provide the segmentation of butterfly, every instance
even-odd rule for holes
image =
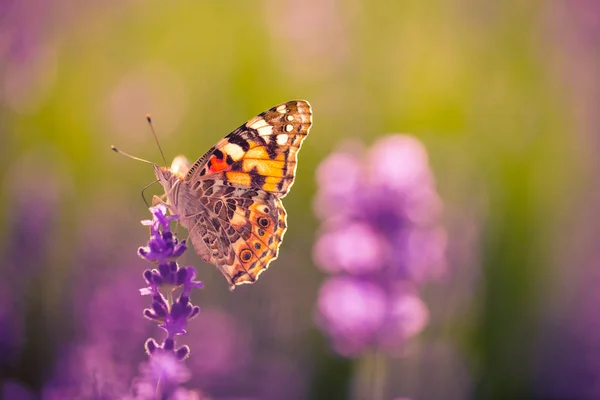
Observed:
[[[157,178],[165,190],[166,204],[172,214],[179,216],[180,224],[189,231],[189,237],[197,253],[207,262],[216,265],[228,281],[232,290],[238,285],[254,283],[276,257],[286,229],[286,211],[281,200],[289,191],[294,181],[297,162],[297,154],[312,125],[312,112],[310,104],[303,100],[292,100],[273,107],[249,120],[222,139],[191,165],[184,156],[176,156],[170,168],[154,166]]]

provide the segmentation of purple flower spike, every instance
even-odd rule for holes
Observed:
[[[194,268],[190,266],[183,268],[187,271],[184,282],[181,284],[185,287],[182,294],[189,296],[190,293],[193,288],[203,288],[203,283],[200,281],[195,281],[194,279],[196,275],[196,272]]]
[[[144,310],[143,315],[150,320],[157,322],[167,335],[162,344],[150,337],[145,344],[145,349],[151,359],[149,365],[156,367],[156,372],[164,366],[169,370],[177,370],[177,366],[171,363],[177,363],[189,357],[190,351],[188,346],[176,347],[175,340],[176,336],[186,334],[186,328],[188,321],[198,315],[200,308],[190,303],[190,296],[193,288],[203,288],[203,283],[195,280],[196,272],[192,266],[179,267],[177,260],[187,249],[185,240],[180,242],[171,231],[170,224],[178,216],[166,216],[167,209],[163,204],[149,209],[154,219],[142,221],[143,225],[150,226],[150,238],[147,245],[138,249],[138,255],[145,260],[157,264],[156,268],[143,271],[143,277],[148,287],[140,289],[140,294],[152,296],[152,306]],[[177,291],[180,296],[173,296]]]
[[[189,380],[191,376],[190,372],[181,361],[177,353],[173,354],[165,352],[155,351],[150,359],[148,363],[143,364],[141,368],[141,377],[135,385],[136,398],[151,399],[182,399],[201,398],[182,388],[181,385]],[[161,393],[157,392],[158,387]]]
[[[182,346],[175,352],[177,359],[182,360],[186,359],[188,356],[190,351],[188,346]]]
[[[182,255],[187,248],[185,241],[179,242],[173,235],[170,229],[170,222],[178,218],[175,216],[166,216],[167,208],[163,205],[159,205],[149,209],[155,218],[151,221],[147,220],[142,221],[142,225],[150,225],[151,236],[147,246],[138,248],[138,255],[148,261],[161,264],[167,261],[173,261]]]
[[[443,274],[445,265],[446,232],[438,222],[442,204],[437,194],[425,147],[416,138],[406,135],[390,135],[379,140],[368,150],[358,146],[352,146],[331,155],[323,161],[317,171],[318,191],[315,203],[315,213],[323,220],[322,231],[313,248],[314,262],[326,272],[332,275],[321,287],[317,304],[316,323],[332,340],[332,344],[338,353],[348,356],[357,356],[371,349],[383,348],[388,353],[401,349],[405,342],[422,331],[427,324],[429,316],[427,308],[418,295],[420,285]]]
[[[154,339],[150,338],[145,342],[145,346],[146,352],[150,355],[152,355],[159,347],[160,346]]]

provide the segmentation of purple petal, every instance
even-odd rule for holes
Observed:
[[[353,278],[334,277],[327,280],[322,286],[319,292],[318,303],[318,324],[331,335],[335,345],[341,352],[348,354],[362,350],[374,340],[376,333],[384,325],[387,308],[387,302],[385,294],[378,285]]]
[[[363,189],[362,177],[363,173],[360,159],[355,155],[349,152],[338,152],[331,155],[324,160],[317,169],[317,180],[319,187],[317,198],[314,204],[315,214],[323,219],[337,215],[351,212],[356,205],[358,200],[357,196]]]
[[[330,229],[321,235],[314,247],[315,262],[326,271],[332,273],[347,272],[353,274],[360,274],[376,272],[387,262],[387,250],[385,246],[385,242],[372,227],[365,223],[358,222],[342,224],[339,228]]]
[[[189,356],[190,352],[190,348],[187,346],[182,346],[175,352],[176,358],[181,361],[182,360],[186,359]]]
[[[154,339],[150,338],[146,341],[145,346],[145,347],[147,354],[151,355],[152,354],[156,351],[159,346],[157,342]]]

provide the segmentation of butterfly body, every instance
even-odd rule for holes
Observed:
[[[294,180],[297,160],[297,154],[312,124],[312,112],[309,103],[300,99],[284,103],[263,112],[229,134],[190,166],[185,157],[177,157],[170,168],[155,166],[155,172],[165,191],[167,204],[173,214],[177,214],[183,227],[189,230],[191,240],[197,253],[207,262],[215,264],[226,278],[233,288],[237,285],[253,283],[276,257],[286,228],[286,212],[280,199],[288,193]]]

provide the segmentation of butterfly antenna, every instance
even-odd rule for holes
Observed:
[[[153,185],[159,182],[159,180],[156,180],[143,187],[141,191],[141,195],[145,204],[149,208],[150,206],[148,202],[145,197],[145,191]]]
[[[120,150],[113,145],[111,145],[111,149],[117,153],[118,153],[132,159],[146,163],[156,166],[158,165],[150,161],[137,157],[131,155],[125,152]]]
[[[167,165],[167,161],[166,160],[163,152],[158,140],[157,136],[153,127],[151,117],[149,113],[148,115],[147,113],[146,118],[148,122],[152,133],[158,148],[160,152],[162,158],[164,162],[164,165]]]

